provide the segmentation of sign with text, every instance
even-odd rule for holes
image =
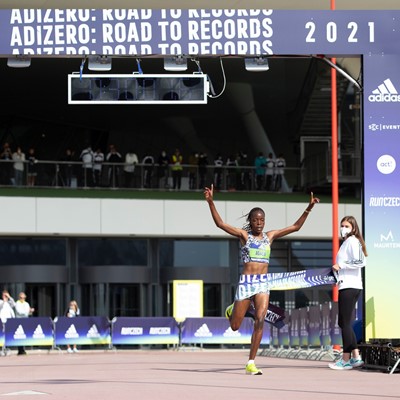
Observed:
[[[92,54],[111,55],[260,55],[287,54],[341,54],[390,53],[397,52],[400,41],[400,31],[399,27],[400,11],[360,10],[354,11],[300,10],[238,9],[2,9],[0,13],[0,54],[11,55],[88,55]]]
[[[203,317],[203,280],[173,280],[173,316],[178,322],[190,317]]]
[[[177,321],[171,317],[145,317],[141,318],[131,317],[117,317],[112,320],[112,345],[146,345],[169,344],[175,345],[179,344],[179,327]]]
[[[400,218],[400,171],[399,167],[400,161],[400,73],[398,67],[400,60],[400,48],[397,55],[382,54],[378,55],[366,55],[363,60],[364,66],[364,75],[368,77],[365,81],[363,94],[364,98],[364,213],[365,239],[368,252],[367,265],[365,269],[366,335],[366,340],[373,338],[398,338],[400,333],[400,320],[392,317],[398,313],[397,306],[400,301],[400,293],[396,277],[398,273],[398,262],[400,255],[400,230],[398,222]]]

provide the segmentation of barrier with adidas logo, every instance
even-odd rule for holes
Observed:
[[[54,341],[53,334],[53,321],[48,317],[37,317],[33,318],[16,318],[8,319],[5,325],[4,334],[4,339],[5,345],[10,347],[17,346],[52,346]]]
[[[47,317],[16,318],[8,319],[4,326],[4,331],[0,338],[0,346],[5,347],[30,346],[55,346],[72,344],[83,345],[148,345],[245,344],[250,344],[253,327],[253,322],[251,318],[245,318],[239,330],[234,332],[230,327],[229,321],[223,317],[188,318],[179,324],[173,317],[116,317],[110,322],[107,317],[89,317],[72,318],[64,317],[56,317],[54,321]],[[341,343],[340,329],[337,325],[337,303],[324,303],[326,304],[299,309],[294,309],[287,313],[284,325],[280,330],[270,324],[265,325],[263,336],[261,343],[271,348],[285,348],[326,347],[334,343]]]
[[[60,317],[55,318],[54,323],[54,341],[56,346],[61,345],[73,344],[82,345],[102,345],[111,343],[110,323],[107,317],[102,317],[78,317],[76,318]]]
[[[188,318],[183,321],[181,327],[181,344],[250,344],[253,330],[253,320],[250,318],[245,318],[238,331],[233,331],[230,326],[229,321],[223,317],[206,317],[204,318]],[[265,328],[262,340],[262,344],[269,344],[270,338],[270,330],[266,329]]]

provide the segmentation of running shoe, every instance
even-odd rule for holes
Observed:
[[[262,370],[258,369],[254,363],[249,363],[251,364],[247,364],[245,368],[245,371],[247,375],[262,375]]]
[[[225,317],[228,319],[230,319],[231,316],[233,311],[234,303],[233,303],[227,307],[225,311]]]
[[[349,361],[345,361],[342,359],[341,359],[335,363],[331,363],[329,364],[329,368],[336,370],[350,370],[353,368]]]
[[[350,364],[353,368],[362,367],[360,366],[364,365],[364,361],[360,358],[362,357],[358,357],[356,358],[351,358],[350,360]]]

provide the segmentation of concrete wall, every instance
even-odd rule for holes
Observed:
[[[7,197],[0,197],[0,208],[2,215],[0,222],[0,235],[35,236],[115,236],[162,237],[201,237],[220,238],[227,237],[225,233],[214,226],[206,201],[150,200],[59,198]],[[281,203],[273,202],[267,203],[216,201],[216,205],[223,219],[234,226],[241,227],[245,220],[241,216],[247,214],[252,207],[259,206],[266,212],[266,230],[277,229],[290,225],[296,221],[306,207],[307,203]],[[301,231],[291,235],[291,238],[308,239],[331,239],[332,232],[331,204],[317,204],[309,216]],[[353,204],[341,204],[339,208],[339,219],[346,215],[354,215],[361,226],[361,205]]]

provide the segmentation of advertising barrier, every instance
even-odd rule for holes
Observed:
[[[54,335],[55,345],[62,345],[72,344],[83,345],[102,345],[111,343],[110,323],[107,317],[78,317],[74,318],[64,317],[57,317],[54,321],[55,330]]]
[[[1,324],[0,329],[0,347],[4,347],[5,345],[5,339],[4,330],[4,326],[5,325]]]
[[[50,317],[31,317],[29,318],[9,318],[5,324],[5,344],[7,347],[22,346],[53,346],[54,342],[53,333],[53,323]]]
[[[181,336],[181,344],[250,344],[253,328],[253,322],[251,318],[245,318],[242,323],[239,330],[233,331],[230,326],[229,321],[223,317],[208,317],[204,318],[188,318],[182,323]],[[269,343],[269,329],[265,329],[262,341],[262,343]]]
[[[179,326],[176,320],[172,317],[161,317],[157,318],[149,317],[140,318],[132,317],[117,317],[112,320],[112,345],[127,345],[164,344],[179,345]]]

